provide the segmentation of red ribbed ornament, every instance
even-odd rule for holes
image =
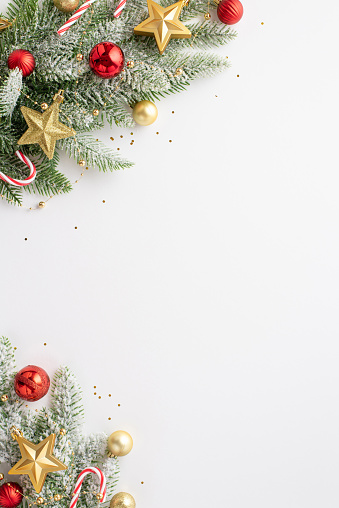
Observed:
[[[243,15],[243,8],[242,3],[238,0],[223,0],[218,4],[217,13],[219,20],[228,25],[233,25],[240,21]]]
[[[48,375],[45,370],[37,366],[30,365],[20,370],[16,375],[14,381],[14,386],[16,394],[23,400],[32,401],[36,401],[40,399],[46,395],[49,389],[50,383],[50,379]]]
[[[89,64],[93,72],[100,77],[104,79],[112,78],[120,74],[124,66],[124,54],[120,47],[111,42],[101,42],[92,48],[89,58]]]
[[[34,71],[35,67],[35,60],[33,55],[29,51],[21,49],[17,49],[10,54],[8,58],[7,63],[9,69],[13,69],[17,67],[21,70],[24,77],[28,76]]]
[[[22,501],[22,492],[23,492],[21,487],[18,483],[14,482],[8,482],[0,486],[0,508],[16,508]]]

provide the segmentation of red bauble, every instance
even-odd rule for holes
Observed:
[[[21,398],[28,401],[36,401],[40,399],[46,395],[49,389],[50,383],[50,379],[48,375],[45,370],[37,366],[29,365],[22,369],[16,374],[14,382],[14,386],[16,394]]]
[[[22,493],[23,492],[21,487],[18,483],[14,482],[8,482],[0,486],[0,508],[14,508],[21,504],[23,498]]]
[[[13,69],[17,67],[21,70],[24,77],[28,76],[34,71],[35,67],[35,60],[33,56],[29,51],[21,49],[17,49],[10,54],[8,58],[7,63],[9,69]]]
[[[100,77],[104,79],[112,78],[120,74],[124,66],[124,54],[120,47],[111,42],[102,42],[93,47],[89,56],[89,64],[93,72]]]
[[[243,8],[242,3],[238,0],[221,0],[218,5],[217,14],[220,20],[227,25],[231,25],[235,24],[240,21],[243,15]]]

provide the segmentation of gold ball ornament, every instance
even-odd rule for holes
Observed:
[[[1,401],[4,402],[6,402],[8,399],[8,395],[7,394],[3,394],[1,397]]]
[[[57,502],[61,500],[62,498],[63,497],[59,494],[55,494],[57,495],[54,495],[54,500]]]
[[[110,503],[110,508],[135,508],[136,504],[135,500],[131,494],[124,492],[120,492],[116,494],[115,494],[112,499]]]
[[[175,76],[179,76],[183,74],[183,69],[181,68],[177,68],[175,72]]]
[[[83,56],[81,53],[78,53],[76,56],[77,61],[79,61],[79,62],[83,60],[84,57]]]
[[[38,206],[40,209],[45,208],[46,204],[44,201],[40,201],[38,205]]]
[[[61,428],[60,428],[59,432],[61,436],[65,436],[67,431],[65,430],[67,429]]]
[[[92,116],[98,116],[99,114],[99,110],[98,109],[94,109],[92,114],[94,115]]]
[[[139,102],[134,106],[133,111],[133,117],[136,123],[143,126],[147,126],[152,124],[156,120],[158,115],[158,111],[156,105],[150,101],[144,100]]]
[[[134,68],[134,61],[128,61],[126,65],[127,65],[127,68]]]
[[[208,11],[204,16],[205,20],[210,20],[211,19],[211,15]]]
[[[79,161],[79,165],[82,167],[84,167],[86,165],[86,161],[84,159],[80,159]]]
[[[78,7],[79,1],[80,0],[53,0],[53,2],[56,8],[60,11],[65,13],[69,13],[73,11]]]
[[[97,500],[100,501],[103,499],[103,494],[101,493],[97,493],[96,496]]]
[[[108,441],[108,448],[111,453],[115,456],[124,456],[128,454],[131,450],[133,446],[133,442],[132,438],[128,432],[120,430],[114,432],[109,436]]]
[[[0,473],[0,480],[1,482],[4,478],[4,474],[2,473]]]
[[[44,498],[40,496],[39,496],[36,501],[38,505],[42,505],[44,502]]]
[[[48,109],[48,104],[45,102],[41,104],[41,109],[44,111]]]

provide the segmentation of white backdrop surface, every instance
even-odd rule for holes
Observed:
[[[137,163],[134,168],[111,175],[89,172],[69,196],[54,198],[43,211],[29,212],[1,203],[1,334],[10,337],[16,347],[18,368],[33,362],[53,373],[60,364],[68,364],[76,373],[84,392],[88,431],[129,430],[136,444],[130,455],[122,459],[119,489],[133,493],[139,508],[207,507],[222,506],[233,508],[335,508],[339,501],[339,346],[338,304],[339,297],[338,182],[338,14],[338,2],[244,0],[245,16],[237,27],[239,37],[223,50],[233,67],[218,77],[193,83],[188,92],[167,98],[159,104],[159,120],[152,127],[129,130],[115,129],[99,133],[103,140]],[[74,180],[80,169],[63,157],[62,167]]]

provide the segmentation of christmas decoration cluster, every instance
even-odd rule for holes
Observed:
[[[6,475],[0,470],[0,508],[15,508],[22,503],[26,506],[42,505],[57,508],[89,508],[105,502],[107,498],[111,499],[111,508],[135,508],[135,501],[131,493],[119,492],[113,495],[119,476],[118,457],[127,455],[133,447],[132,438],[127,431],[118,430],[107,436],[103,433],[87,436],[82,434],[82,420],[83,410],[81,402],[80,389],[73,374],[66,368],[60,368],[54,377],[51,390],[51,405],[49,409],[31,410],[28,403],[39,400],[48,393],[50,386],[50,378],[43,368],[33,365],[29,365],[16,372],[12,347],[9,340],[1,337],[0,344],[0,464],[6,463],[12,466]],[[19,475],[19,480],[14,482],[9,479],[10,475]]]
[[[225,57],[206,51],[212,47],[228,43],[236,34],[229,26],[238,22],[244,13],[240,0],[221,0],[217,5],[207,0],[180,0],[173,4],[160,5],[154,0],[122,0],[111,6],[104,0],[88,0],[79,6],[79,0],[16,0],[8,6],[7,14],[0,17],[0,127],[2,134],[0,145],[0,196],[12,204],[21,204],[23,189],[49,196],[70,191],[72,186],[69,180],[57,170],[58,156],[56,152],[63,150],[76,160],[81,167],[93,167],[105,171],[127,168],[132,164],[92,137],[90,132],[107,124],[129,127],[136,123],[143,126],[152,125],[158,114],[155,102],[166,94],[183,91],[192,79],[208,76],[227,68],[229,64]],[[16,155],[18,146],[22,146],[25,165]],[[37,170],[27,177],[27,167],[33,167]],[[216,8],[217,12],[214,21],[210,11]]]

